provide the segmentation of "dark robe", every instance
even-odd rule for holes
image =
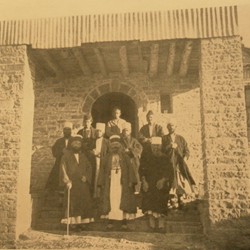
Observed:
[[[109,140],[105,138],[103,138],[101,147],[100,158],[100,170],[103,166],[103,163],[104,159],[108,152],[109,148]],[[96,164],[96,157],[98,156],[94,156],[92,159],[93,173],[92,183],[93,183],[91,188],[92,194],[95,190],[94,187],[95,183],[96,167],[97,167]],[[99,175],[98,173],[97,180],[98,182],[99,176]],[[96,137],[95,144],[96,146],[96,141],[97,139]]]
[[[195,182],[186,163],[184,159],[185,156],[189,158],[189,151],[187,143],[185,139],[181,136],[176,134],[174,143],[175,142],[177,144],[177,148],[175,149],[174,150],[171,146],[172,141],[173,142],[171,137],[170,134],[163,136],[162,149],[163,153],[165,153],[168,159],[168,163],[172,168],[174,172],[173,183],[173,188],[177,188],[177,170],[179,170],[183,178],[185,178],[188,182],[190,186],[195,184]]]
[[[63,191],[63,189],[59,184],[59,179],[60,167],[61,159],[63,155],[63,150],[66,148],[65,137],[61,137],[63,138],[59,138],[52,147],[52,153],[55,158],[55,162],[53,167],[50,173],[48,180],[46,184],[46,189],[53,191]],[[69,140],[73,137],[69,137],[68,140]]]
[[[139,141],[131,136],[129,137],[122,137],[121,142],[123,146],[125,149],[129,149],[129,151],[125,153],[129,156],[129,157],[137,178],[137,183],[134,191],[139,192],[140,190],[140,180],[139,173],[140,159],[142,151],[142,145],[138,142]]]
[[[142,191],[142,212],[144,213],[150,211],[166,215],[167,213],[167,205],[169,194],[170,188],[169,181],[172,177],[173,174],[167,163],[167,157],[163,154],[160,156],[156,156],[151,153],[148,162],[142,162],[140,168],[140,173],[141,177],[145,177],[145,179],[148,183],[149,187],[147,192]],[[158,190],[156,186],[157,182],[163,178],[163,176],[166,180],[164,186],[161,190]]]
[[[122,193],[120,201],[120,208],[123,212],[130,213],[136,213],[137,210],[136,205],[136,201],[134,193],[132,186],[137,184],[137,181],[134,170],[129,158],[125,153],[120,151],[119,156],[120,157],[121,177]],[[103,163],[103,167],[100,169],[100,173],[98,181],[98,185],[102,188],[102,192],[101,203],[102,207],[101,209],[103,215],[108,215],[111,210],[110,197],[110,182],[112,163],[112,159],[113,153],[109,152],[106,156]]]
[[[81,151],[79,154],[79,164],[75,157],[73,152],[69,150],[66,150],[62,158],[61,165],[61,178],[62,182],[66,185],[68,181],[72,181],[72,187],[70,191],[70,217],[82,216],[82,219],[87,218],[93,218],[93,205],[91,196],[90,189],[92,178],[92,168],[86,156]],[[65,197],[64,201],[65,217],[66,219],[67,213],[67,190],[65,187]],[[84,176],[86,177],[86,182],[84,182],[80,179]]]

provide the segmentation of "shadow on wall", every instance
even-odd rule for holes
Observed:
[[[33,152],[32,157],[31,181],[30,189],[30,193],[32,194],[37,193],[44,192],[45,186],[48,179],[49,174],[54,164],[54,159],[51,152],[51,147],[45,146],[47,147],[36,147]]]

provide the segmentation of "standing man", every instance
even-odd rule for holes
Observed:
[[[167,163],[167,159],[166,155],[162,153],[162,137],[152,137],[152,142],[151,144],[152,152],[151,152],[147,162],[141,161],[140,172],[142,183],[143,196],[142,203],[142,212],[148,215],[150,228],[154,230],[156,229],[156,223],[158,219],[158,229],[162,232],[164,232],[165,224],[165,218],[167,214],[167,208],[168,196],[170,188],[169,182],[172,176],[172,172],[171,169]]]
[[[59,182],[60,163],[62,158],[64,149],[68,148],[68,143],[71,138],[72,126],[73,126],[71,122],[65,122],[64,124],[63,133],[63,137],[58,139],[52,147],[52,153],[55,158],[55,163],[50,173],[45,189],[48,191],[56,191],[60,192],[61,190],[62,192],[64,191],[60,189]]]
[[[126,122],[127,121],[121,118],[120,119],[121,113],[121,109],[118,107],[114,107],[112,111],[112,113],[113,119],[108,122],[106,128],[106,135],[108,138],[113,135],[118,135],[120,136],[124,127],[125,127]]]
[[[125,150],[125,152],[129,157],[135,173],[137,179],[137,183],[134,188],[135,188],[134,191],[135,194],[139,194],[141,185],[140,180],[139,173],[140,159],[142,151],[142,146],[136,139],[131,136],[131,131],[132,131],[131,127],[131,123],[126,122],[125,127],[123,130],[121,139],[121,143],[123,146]]]
[[[83,148],[88,151],[93,149],[94,148],[95,136],[95,130],[91,125],[93,121],[91,116],[89,115],[84,115],[83,120],[83,128],[80,130],[79,130],[77,134],[82,136],[83,138]]]
[[[93,176],[93,197],[95,198],[99,198],[100,194],[100,190],[98,188],[97,183],[99,175],[100,169],[102,166],[104,157],[107,155],[108,151],[109,140],[103,137],[105,130],[105,123],[96,123],[96,136],[95,147],[92,151],[95,157],[94,171]]]
[[[139,132],[139,141],[142,145],[143,146],[142,159],[146,159],[150,156],[151,150],[151,138],[154,137],[161,137],[164,135],[162,127],[155,122],[154,119],[154,115],[153,111],[149,110],[146,116],[147,122],[147,124],[142,127]]]
[[[113,220],[118,220],[122,221],[122,228],[127,230],[127,220],[134,220],[137,212],[136,200],[133,189],[133,186],[137,184],[137,181],[134,170],[131,164],[129,157],[125,154],[123,146],[121,144],[120,136],[114,135],[109,138],[110,145],[109,151],[105,158],[103,166],[100,170],[100,176],[99,174],[98,184],[102,189],[102,214],[101,218],[108,219],[108,224],[107,229],[113,228]]]
[[[65,152],[62,158],[60,167],[61,173],[61,180],[64,185],[65,189],[65,197],[64,201],[65,217],[61,221],[61,223],[66,224],[68,219],[67,216],[68,198],[67,200],[69,189],[70,191],[70,200],[69,221],[71,228],[77,231],[84,229],[84,225],[93,221],[93,210],[92,199],[90,189],[92,178],[92,168],[86,156],[82,151],[82,137],[79,135],[71,138],[69,142],[69,147]]]
[[[174,173],[173,177],[171,193],[177,195],[179,208],[183,207],[183,195],[196,192],[195,182],[191,174],[186,162],[190,155],[187,143],[185,139],[180,135],[176,134],[176,122],[173,120],[167,124],[167,128],[170,134],[163,136],[163,148],[162,146],[163,153],[165,153],[168,159],[168,163],[172,168]]]

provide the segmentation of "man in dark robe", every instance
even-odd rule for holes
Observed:
[[[161,137],[164,135],[162,127],[155,122],[154,114],[153,111],[149,110],[146,116],[147,122],[147,124],[142,127],[139,132],[139,141],[142,145],[143,147],[143,151],[141,157],[141,161],[147,162],[151,156],[152,151],[151,150],[151,138],[154,137]]]
[[[103,161],[108,152],[109,144],[109,140],[103,137],[105,130],[105,123],[96,123],[96,134],[95,147],[92,151],[95,157],[94,165],[93,170],[93,197],[96,198],[100,198],[100,191],[98,185],[98,181],[100,169],[102,167],[103,163]]]
[[[69,148],[65,151],[61,161],[61,166],[60,170],[61,182],[64,184],[65,190],[64,208],[65,214],[64,218],[60,222],[66,225],[67,221],[68,193],[70,190],[70,200],[69,221],[71,228],[80,231],[84,229],[84,225],[93,221],[93,207],[91,194],[90,189],[92,178],[92,168],[86,156],[82,151],[82,137],[79,135],[76,136],[71,138],[69,142]]]
[[[158,220],[158,231],[164,231],[165,227],[165,217],[167,214],[167,205],[169,196],[170,184],[169,182],[172,178],[172,173],[171,169],[167,163],[167,157],[161,151],[162,137],[152,137],[150,157],[149,157],[147,162],[142,161],[140,168],[140,174],[142,182],[142,212],[148,215],[150,228],[154,230],[156,229],[156,220]]]
[[[139,194],[141,186],[141,184],[139,174],[140,159],[142,151],[142,146],[136,139],[131,136],[131,132],[132,130],[131,125],[130,123],[126,123],[125,127],[123,130],[121,139],[121,143],[123,146],[125,150],[125,153],[129,156],[130,160],[135,172],[135,174],[137,178],[137,183],[134,190],[135,194]]]
[[[63,189],[60,187],[59,182],[60,163],[62,158],[64,149],[65,149],[69,146],[68,142],[71,138],[72,127],[72,123],[70,122],[66,122],[64,123],[63,134],[64,135],[63,137],[58,139],[52,147],[52,153],[55,158],[56,158],[55,163],[50,173],[45,189],[50,192],[56,191],[61,192],[63,192]]]
[[[176,127],[176,123],[173,119],[166,125],[170,134],[163,136],[163,144],[162,149],[168,159],[168,164],[170,165],[174,172],[172,183],[172,190],[171,190],[173,194],[177,195],[179,208],[183,206],[182,196],[191,192],[195,193],[196,189],[195,182],[187,165],[186,161],[189,157],[190,154],[186,140],[182,136],[175,133]]]
[[[125,120],[120,117],[121,115],[121,109],[118,107],[114,107],[112,111],[112,113],[113,119],[108,122],[106,128],[106,135],[108,138],[113,135],[121,135],[122,131],[125,126],[126,122],[126,120]]]
[[[136,214],[137,210],[136,201],[134,193],[133,186],[137,184],[136,176],[132,165],[130,160],[128,156],[125,152],[120,142],[120,138],[117,134],[110,137],[110,147],[109,152],[105,157],[103,166],[100,170],[98,184],[102,189],[102,214],[101,218],[108,219],[108,224],[107,229],[111,229],[113,226],[113,220],[122,220],[122,229],[127,229],[127,220],[131,220],[135,219]]]

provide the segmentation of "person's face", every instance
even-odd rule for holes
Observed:
[[[90,118],[89,120],[85,120],[83,121],[83,125],[88,128],[92,127],[91,126],[92,121]]]
[[[170,134],[175,132],[176,126],[175,124],[171,123],[170,122],[167,126],[167,128]]]
[[[121,111],[119,109],[115,109],[113,112],[113,116],[115,119],[119,119],[121,115]]]
[[[161,145],[157,145],[153,144],[151,145],[152,153],[156,156],[160,156],[162,154],[161,151]]]
[[[148,114],[147,119],[148,124],[152,124],[154,120],[154,116],[153,115],[149,115]]]
[[[69,137],[71,136],[71,128],[65,127],[63,130],[64,137],[68,138]]]
[[[124,129],[123,132],[122,132],[124,137],[127,137],[131,135],[131,129]]]
[[[71,144],[71,146],[74,152],[79,152],[81,150],[82,144],[80,141],[73,141]]]
[[[103,131],[98,129],[97,131],[96,129],[96,134],[97,138],[101,138],[103,135]]]

